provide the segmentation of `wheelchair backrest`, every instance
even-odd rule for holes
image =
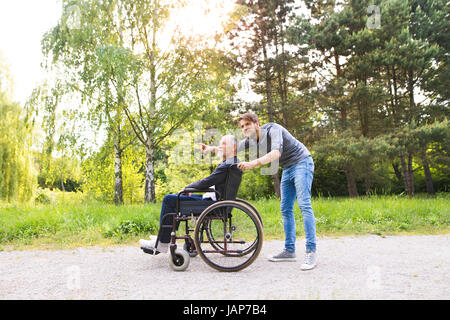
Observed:
[[[222,200],[233,200],[236,198],[242,178],[242,172],[241,170],[237,168],[237,164],[231,164],[227,169],[227,173],[226,180],[224,185],[224,189],[222,195]]]

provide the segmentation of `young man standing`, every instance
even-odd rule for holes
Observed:
[[[306,241],[306,254],[301,270],[311,270],[317,265],[316,242],[316,232],[315,219],[311,204],[311,189],[314,171],[314,163],[310,153],[306,147],[296,139],[283,127],[274,123],[267,123],[261,127],[257,114],[247,113],[239,117],[238,122],[245,138],[238,146],[238,151],[242,151],[247,147],[257,151],[257,159],[249,162],[242,162],[237,166],[243,170],[248,170],[271,163],[277,171],[279,163],[283,168],[281,183],[281,212],[283,220],[285,235],[285,247],[281,253],[269,257],[269,261],[296,261],[295,251],[296,233],[295,219],[293,209],[296,198],[303,217]],[[219,148],[202,145],[202,152],[217,152]]]

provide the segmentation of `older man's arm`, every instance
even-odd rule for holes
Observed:
[[[202,189],[205,189],[210,187],[224,182],[226,178],[226,167],[221,165],[222,166],[217,167],[216,170],[207,177],[190,184],[190,185],[186,186],[186,188]]]
[[[201,144],[201,149],[202,153],[206,154],[210,152],[216,154],[218,153],[219,149],[219,147],[213,146],[208,146],[204,144],[201,143],[200,146]]]

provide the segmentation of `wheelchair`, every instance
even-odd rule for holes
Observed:
[[[187,269],[191,258],[198,256],[209,266],[219,271],[226,272],[234,272],[242,270],[252,264],[258,256],[262,248],[263,240],[263,224],[260,213],[250,202],[237,198],[227,199],[221,195],[219,191],[211,188],[201,190],[190,188],[186,188],[177,194],[177,212],[167,214],[162,218],[163,223],[166,216],[173,216],[172,224],[161,224],[160,228],[171,228],[170,252],[169,263],[174,271],[183,271]],[[180,196],[189,193],[205,193],[208,192],[215,192],[217,201],[208,200],[180,201]],[[177,235],[177,226],[181,227],[181,222],[185,222],[184,235]],[[178,247],[177,240],[184,241],[183,248]],[[140,248],[145,252],[151,254],[144,246]],[[224,192],[226,195],[226,186]],[[159,235],[156,241],[159,241]]]

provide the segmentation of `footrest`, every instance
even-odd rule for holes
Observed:
[[[156,251],[156,253],[151,249],[150,248],[142,247],[141,248],[144,252],[145,253],[153,255],[156,255],[160,253],[161,252]]]

